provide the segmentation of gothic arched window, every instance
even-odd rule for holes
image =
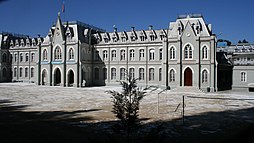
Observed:
[[[61,60],[62,56],[61,49],[60,47],[56,47],[54,53],[55,60]]]

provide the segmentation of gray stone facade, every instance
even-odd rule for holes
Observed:
[[[217,82],[216,37],[212,32],[211,24],[207,25],[201,15],[191,15],[179,16],[175,22],[171,22],[167,29],[162,29],[156,30],[151,26],[146,30],[135,30],[134,26],[130,31],[118,31],[115,26],[113,32],[109,32],[93,26],[79,22],[72,22],[62,23],[59,14],[56,24],[51,27],[46,37],[42,38],[17,37],[1,34],[0,41],[1,47],[0,52],[3,60],[5,52],[9,58],[9,62],[0,61],[1,73],[0,81],[20,81],[35,82],[39,85],[62,86],[73,86],[77,87],[99,85],[119,84],[118,81],[125,79],[127,73],[132,77],[140,79],[139,83],[145,86],[152,85],[163,87],[170,87],[171,89],[183,86],[192,86],[207,91],[217,91]],[[8,70],[11,75],[6,75],[4,69]],[[4,45],[5,40],[9,45]],[[6,35],[10,39],[6,41]]]

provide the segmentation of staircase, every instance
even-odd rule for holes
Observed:
[[[204,91],[200,90],[198,87],[188,86],[182,86],[180,87],[175,88],[171,90],[170,91],[170,92],[177,93],[193,93],[200,94],[204,94]]]

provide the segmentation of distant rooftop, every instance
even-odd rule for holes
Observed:
[[[0,33],[0,34],[5,35],[10,35],[14,37],[25,38],[29,37],[29,35],[20,34],[8,32],[3,32],[5,31],[1,32]]]
[[[188,17],[191,18],[202,18],[203,17],[202,14],[186,14],[182,15],[178,15],[178,18],[176,19],[183,19]]]

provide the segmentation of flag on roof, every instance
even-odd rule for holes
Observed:
[[[62,7],[62,13],[66,12],[65,11],[65,4],[63,0]]]

